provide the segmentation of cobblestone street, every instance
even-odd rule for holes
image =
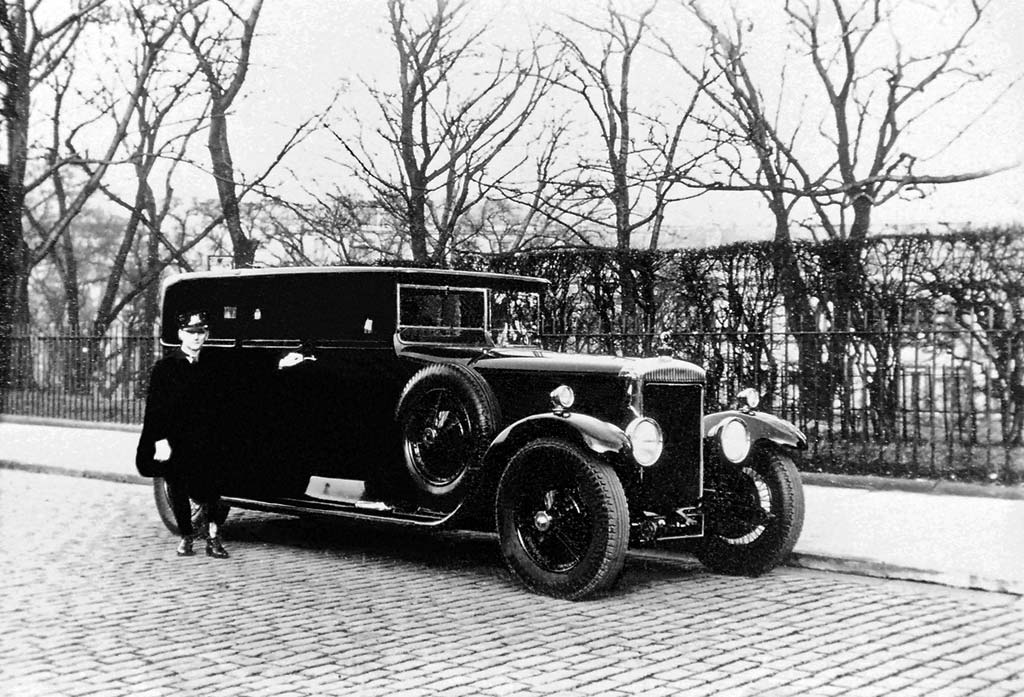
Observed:
[[[435,536],[234,512],[224,528],[231,559],[186,558],[174,557],[175,540],[160,524],[148,487],[0,469],[0,695],[206,695],[254,697],[292,695],[973,695],[1010,696],[1024,693],[1024,604],[1015,596],[784,568],[760,579],[718,577],[686,562],[670,563],[632,555],[620,584],[610,596],[575,604],[530,594],[514,583],[501,565],[495,541],[483,536]]]

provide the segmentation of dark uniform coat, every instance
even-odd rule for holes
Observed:
[[[208,364],[201,359],[191,364],[186,354],[178,349],[155,363],[151,373],[143,426],[136,454],[136,467],[142,476],[165,476],[183,483],[190,497],[199,501],[210,501],[216,498],[219,487],[216,456],[213,451],[215,444],[215,411],[218,401],[210,390],[214,383],[210,378]],[[171,450],[170,460],[165,464],[154,461],[156,441],[167,439]]]

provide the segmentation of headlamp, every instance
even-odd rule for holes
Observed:
[[[662,454],[664,441],[662,430],[657,422],[649,418],[637,418],[627,426],[626,432],[631,444],[633,457],[639,465],[645,467],[655,464]]]
[[[760,395],[756,389],[752,388],[745,388],[736,395],[738,406],[741,410],[753,410],[758,406],[760,399]]]
[[[575,400],[575,394],[571,387],[563,384],[558,386],[550,393],[550,397],[552,405],[555,409],[562,410],[571,408]]]
[[[751,444],[749,432],[744,422],[738,418],[726,419],[719,431],[719,436],[722,454],[729,462],[739,463],[746,459],[749,453]]]

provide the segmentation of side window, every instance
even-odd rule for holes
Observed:
[[[491,292],[490,305],[490,325],[491,337],[496,345],[530,345],[536,340],[540,325],[540,296],[537,292],[496,290]]]
[[[438,287],[412,286],[399,286],[399,335],[402,340],[412,342],[437,342],[478,343],[484,340],[486,321],[486,292],[482,289],[457,289]]]

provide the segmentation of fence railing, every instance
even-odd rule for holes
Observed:
[[[741,388],[754,387],[762,393],[762,408],[794,423],[808,435],[810,446],[801,467],[830,472],[867,473],[892,476],[1019,482],[1024,474],[1024,337],[1009,331],[910,326],[895,329],[881,326],[867,331],[831,332],[674,332],[670,340],[678,355],[707,369],[707,410],[728,409]],[[547,347],[575,352],[629,355],[638,347],[658,345],[654,335],[618,334],[565,334],[545,336]]]
[[[736,392],[751,385],[761,391],[763,409],[793,422],[809,436],[810,446],[803,459],[804,470],[1020,482],[1024,461],[1021,439],[1024,421],[1024,340],[1006,333],[914,328],[910,330],[837,333],[785,333],[675,332],[671,341],[678,355],[707,369],[707,409],[728,409]],[[29,335],[15,337],[10,344],[13,373],[10,387],[0,391],[0,413],[106,422],[141,423],[149,368],[161,352],[156,337],[115,335],[98,338]],[[573,352],[633,355],[659,343],[656,336],[629,334],[544,335],[545,347]]]
[[[120,334],[97,337],[28,335],[16,336],[9,343],[12,372],[9,388],[0,390],[0,413],[116,423],[142,423],[149,370],[160,354],[159,340],[154,337]]]

